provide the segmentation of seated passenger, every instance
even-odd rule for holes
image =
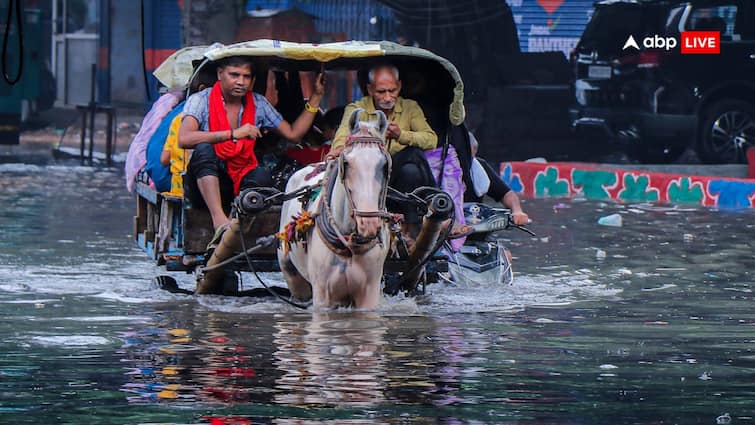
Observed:
[[[439,188],[451,197],[454,207],[454,213],[455,223],[449,236],[451,240],[449,241],[452,251],[458,252],[464,244],[465,240],[464,236],[473,230],[471,226],[465,225],[464,208],[463,209],[465,187],[463,167],[461,164],[461,159],[455,147],[458,143],[449,142],[448,147],[440,147],[433,150],[425,151],[425,157],[428,163]]]
[[[171,118],[160,157],[160,164],[168,168],[170,175],[170,184],[169,188],[161,188],[156,184],[157,189],[169,195],[179,197],[183,197],[183,175],[189,162],[190,150],[179,148],[178,141],[178,136],[179,130],[183,116],[183,109],[186,102],[181,102],[174,110],[171,115],[176,114]],[[211,79],[207,77],[207,72],[201,73],[194,78],[189,89],[189,95],[202,90],[213,83]]]
[[[204,201],[210,212],[217,239],[230,221],[223,207],[231,201],[223,202],[228,194],[236,195],[244,188],[273,185],[269,172],[258,166],[254,150],[255,141],[260,135],[260,127],[273,127],[283,137],[290,140],[299,140],[310,127],[324,91],[324,77],[321,73],[316,79],[311,98],[294,123],[289,125],[262,95],[250,92],[254,79],[252,64],[248,58],[238,56],[224,59],[217,68],[217,80],[213,86],[189,97],[184,108],[184,115],[179,132],[179,147],[193,150],[185,184],[186,188],[198,189],[202,199],[190,200],[194,202]]]
[[[158,192],[169,192],[171,189],[171,168],[162,163],[162,157],[164,148],[169,135],[171,126],[175,119],[180,116],[185,104],[185,99],[175,106],[161,121],[149,139],[146,149],[146,162],[144,169],[152,182],[154,189]]]
[[[512,190],[508,186],[485,160],[476,155],[479,147],[478,142],[470,131],[469,136],[472,153],[472,165],[470,173],[471,175],[472,187],[467,187],[464,196],[465,202],[482,202],[485,195],[489,196],[511,210],[513,220],[516,225],[526,225],[529,221],[529,217],[522,209],[520,201],[517,194]]]
[[[185,92],[182,90],[175,89],[162,94],[152,106],[150,110],[145,116],[138,132],[134,137],[129,146],[124,171],[125,171],[126,185],[129,192],[134,191],[139,172],[147,166],[147,153],[149,142],[152,138],[160,125],[166,117],[178,104],[184,100]],[[155,165],[159,165],[159,151],[155,161]],[[151,174],[148,169],[146,174]]]
[[[330,150],[331,144],[337,129],[342,119],[344,107],[333,108],[323,115],[319,114],[316,117],[311,130],[304,137],[301,144],[291,147],[287,150],[286,155],[303,165],[320,162],[324,161]]]
[[[415,101],[400,97],[401,85],[397,67],[390,65],[379,65],[369,70],[367,87],[368,95],[346,106],[341,123],[335,135],[331,150],[335,151],[343,145],[350,133],[349,121],[352,111],[359,108],[364,109],[368,115],[375,115],[377,110],[382,111],[388,120],[388,128],[386,134],[387,148],[392,156],[392,171],[389,182],[390,186],[402,192],[410,192],[421,186],[435,186],[435,182],[424,155],[424,151],[436,148],[438,140],[437,135],[429,125],[421,108]],[[420,218],[417,210],[412,204],[395,205],[398,203],[388,202],[389,209],[402,212],[411,237],[415,237],[419,230]]]
[[[183,117],[183,113],[179,113],[171,122],[168,135],[160,158],[161,165],[169,166],[171,177],[171,181],[170,190],[166,193],[172,196],[183,197],[183,174],[186,170],[186,166],[188,163],[190,151],[179,147],[178,142],[178,134],[181,123]]]

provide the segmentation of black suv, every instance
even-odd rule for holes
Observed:
[[[755,144],[755,0],[692,0],[620,1],[613,0],[596,2],[594,13],[571,57],[575,70],[575,105],[569,110],[573,128],[582,135],[596,134],[622,144],[630,155],[645,161],[672,161],[687,147],[694,148],[702,160],[709,163],[742,163],[746,161],[745,150]],[[685,31],[718,31],[720,35],[720,54],[680,54],[681,33]],[[676,39],[676,48],[666,49],[644,39],[657,37]],[[634,40],[639,49],[628,45]]]

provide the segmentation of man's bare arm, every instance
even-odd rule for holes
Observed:
[[[197,145],[201,143],[205,143],[216,144],[231,139],[231,134],[233,130],[211,131],[200,131],[198,121],[192,116],[186,115],[182,120],[178,136],[178,144],[180,148],[187,149],[192,149]]]
[[[299,142],[311,127],[316,114],[308,111],[304,110],[294,122],[293,124],[290,124],[283,119],[277,128],[278,132],[286,139],[297,142]]]
[[[285,138],[289,140],[298,142],[308,132],[312,125],[316,112],[311,112],[305,108],[292,125],[282,120],[277,128],[278,132]],[[318,107],[324,93],[325,81],[325,77],[322,73],[317,75],[313,92],[308,102],[310,107],[314,108]]]
[[[525,225],[529,223],[529,218],[527,214],[523,212],[519,198],[517,194],[513,190],[509,190],[504,196],[501,202],[505,207],[510,208],[515,224],[520,225]]]
[[[165,166],[171,165],[170,164],[170,151],[168,150],[163,150],[161,153],[160,159],[160,163]]]

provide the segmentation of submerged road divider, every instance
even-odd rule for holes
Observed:
[[[500,164],[500,178],[514,190],[525,197],[580,197],[599,200],[614,200],[622,202],[655,202],[673,204],[699,205],[730,209],[755,207],[755,179],[679,174],[634,169],[612,168],[598,165],[578,163],[563,163],[505,162]]]

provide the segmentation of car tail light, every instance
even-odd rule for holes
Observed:
[[[622,57],[617,60],[620,65],[633,65],[639,68],[655,68],[661,65],[664,56],[662,52],[656,51],[642,51],[635,54]]]
[[[641,68],[654,68],[660,66],[664,55],[660,52],[654,51],[644,51],[639,53],[639,60],[637,66]]]

